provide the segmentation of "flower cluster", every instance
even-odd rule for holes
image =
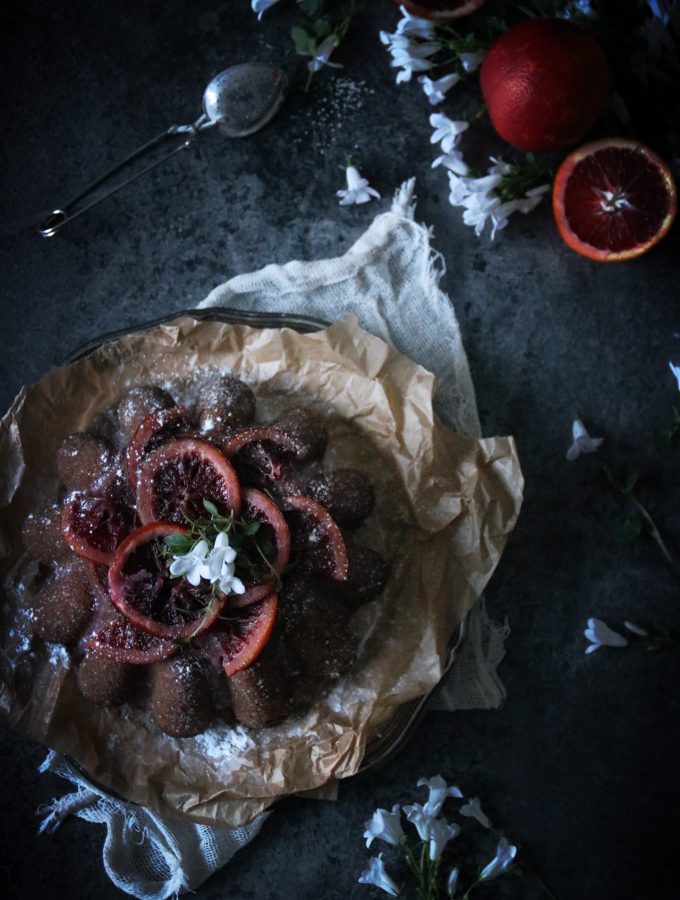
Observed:
[[[448,843],[458,837],[462,828],[457,824],[446,820],[442,815],[443,805],[448,798],[463,799],[463,793],[454,785],[449,786],[441,776],[437,775],[430,779],[420,778],[416,786],[428,788],[428,798],[424,804],[416,803],[406,806],[394,805],[391,811],[379,808],[365,824],[364,836],[368,849],[376,839],[400,850],[415,878],[417,894],[420,900],[433,900],[439,896],[440,861]],[[446,880],[447,895],[451,898],[459,897],[466,900],[476,886],[507,872],[513,866],[518,849],[501,836],[497,844],[495,855],[482,869],[464,894],[459,892],[460,867],[451,867]],[[388,873],[381,854],[370,859],[368,866],[358,879],[359,883],[372,885],[395,897],[401,895],[400,887]],[[483,811],[478,798],[472,798],[458,808],[459,815],[474,819],[486,829],[491,829],[491,822]],[[402,827],[403,817],[414,827],[420,842],[415,847]]]
[[[174,554],[169,567],[170,574],[175,577],[185,577],[191,585],[197,586],[202,579],[218,586],[219,590],[226,594],[244,594],[245,588],[242,582],[235,574],[236,550],[231,547],[227,533],[222,531],[217,534],[212,548],[206,539],[201,539],[194,544],[190,551],[184,554]]]

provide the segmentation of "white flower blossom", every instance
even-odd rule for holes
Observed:
[[[669,366],[672,373],[677,381],[679,391],[680,389],[680,365],[675,365],[669,361]]]
[[[451,120],[446,115],[439,113],[433,113],[429,119],[430,124],[434,130],[430,140],[431,144],[440,143],[444,154],[451,152],[457,144],[460,135],[469,128],[469,123],[461,120]]]
[[[447,894],[449,898],[454,898],[456,890],[459,873],[459,869],[456,867],[451,870],[447,882]]]
[[[415,36],[427,39],[433,37],[435,33],[435,25],[432,20],[420,18],[412,15],[406,10],[404,6],[400,6],[400,10],[402,14],[402,18],[399,22],[397,28],[397,33],[406,35]]]
[[[571,19],[578,14],[588,17],[595,15],[595,11],[592,5],[592,0],[571,0],[558,15],[558,17],[566,19]]]
[[[643,637],[648,636],[649,632],[645,629],[629,621],[624,621],[624,627],[630,632],[638,636]]]
[[[370,858],[368,868],[359,876],[358,883],[372,885],[395,897],[399,896],[399,889],[395,882],[390,878],[386,871],[382,858],[382,853],[377,857]]]
[[[473,818],[479,822],[484,828],[489,829],[491,826],[491,822],[482,809],[479,798],[474,797],[470,799],[463,805],[458,810],[460,814],[465,817]]]
[[[429,57],[433,56],[442,48],[438,42],[431,42],[418,44],[403,38],[389,47],[392,56],[391,67],[400,69],[396,78],[396,83],[398,84],[410,81],[414,72],[428,71],[434,64]]]
[[[418,787],[423,786],[427,787],[429,792],[429,796],[427,801],[423,808],[425,814],[430,817],[434,817],[438,816],[447,797],[463,798],[463,794],[458,787],[454,785],[448,786],[444,779],[439,774],[429,779],[420,778],[417,783]]]
[[[572,424],[572,443],[566,453],[566,459],[569,461],[574,461],[583,453],[591,453],[597,450],[603,442],[604,438],[592,438],[589,434],[583,422],[579,419],[575,419]]]
[[[370,201],[372,197],[380,199],[380,194],[373,188],[369,184],[368,180],[362,177],[356,167],[349,165],[346,169],[346,174],[347,188],[338,190],[335,194],[340,198],[339,205],[363,204]]]
[[[364,836],[367,848],[370,848],[372,841],[378,839],[396,846],[405,838],[401,823],[400,805],[396,803],[390,812],[384,809],[377,809],[370,820],[366,822]]]
[[[201,571],[206,557],[210,549],[208,542],[200,539],[188,553],[181,555],[174,555],[169,568],[170,575],[177,577],[185,577],[192,586],[197,586],[201,580]]]
[[[428,99],[431,105],[438,105],[444,101],[446,93],[461,80],[459,73],[452,73],[436,80],[432,80],[427,76],[421,76],[419,80]]]
[[[507,872],[512,865],[517,853],[517,847],[509,844],[506,838],[502,837],[497,845],[496,854],[492,861],[480,872],[480,880],[489,880]]]
[[[622,635],[612,630],[606,623],[599,619],[595,618],[588,618],[587,627],[583,634],[591,644],[585,649],[586,654],[590,654],[594,652],[602,646],[621,648],[628,645],[628,640]]]
[[[316,48],[314,52],[313,58],[308,64],[308,69],[312,74],[318,71],[324,66],[328,66],[334,68],[343,68],[342,64],[331,62],[329,58],[334,49],[336,49],[340,42],[339,38],[336,34],[332,33],[325,38]]]
[[[227,594],[241,594],[245,593],[245,587],[240,579],[235,574],[236,551],[231,546],[226,532],[220,532],[217,536],[212,549],[205,559],[200,569],[200,576],[212,584],[217,583],[221,592]]]
[[[280,1],[278,0],[252,0],[251,7],[254,12],[258,14],[258,19],[261,19],[264,12],[268,9]]]
[[[454,823],[449,823],[445,820],[441,818],[430,819],[428,831],[429,849],[429,857],[432,862],[436,861],[440,858],[445,847],[448,842],[458,836],[460,832],[460,827]]]
[[[469,172],[469,168],[463,157],[462,152],[454,149],[447,153],[443,154],[435,159],[432,164],[433,168],[442,165],[450,171],[456,174],[466,176]]]
[[[409,822],[414,825],[421,840],[425,841],[428,840],[429,830],[429,826],[432,816],[427,814],[423,805],[416,803],[402,808]]]
[[[459,53],[458,58],[463,68],[466,73],[471,73],[475,71],[480,67],[485,55],[482,51],[473,51],[469,52]]]

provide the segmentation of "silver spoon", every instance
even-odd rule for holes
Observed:
[[[267,65],[245,62],[222,71],[209,82],[203,94],[203,114],[191,125],[173,125],[149,141],[87,186],[63,206],[52,211],[39,225],[38,232],[42,237],[52,237],[66,224],[183,150],[189,148],[201,132],[215,125],[227,136],[233,138],[247,136],[257,131],[270,121],[282,104],[287,86],[287,78],[284,72]],[[159,144],[177,135],[181,136],[181,143],[156,161],[98,196],[85,205],[75,208],[80,201],[121,170]]]

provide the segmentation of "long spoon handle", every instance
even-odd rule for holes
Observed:
[[[89,184],[62,207],[54,210],[39,224],[38,233],[44,237],[52,237],[66,224],[163,163],[181,151],[189,148],[200,131],[213,124],[204,114],[191,126],[172,126],[147,142],[132,153]],[[80,200],[87,196],[123,169],[158,145],[177,135],[183,136],[181,142],[169,152],[126,179],[116,184],[107,191],[100,194],[84,206],[74,209]]]

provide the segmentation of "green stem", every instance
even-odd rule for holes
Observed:
[[[631,493],[627,495],[647,525],[650,535],[657,543],[668,562],[673,566],[674,560],[667,547],[659,531],[653,518],[642,503]]]

